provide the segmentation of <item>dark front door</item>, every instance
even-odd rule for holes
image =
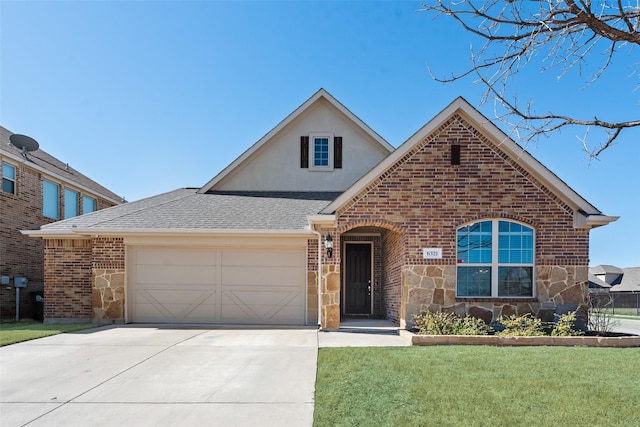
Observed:
[[[346,253],[345,264],[345,314],[371,314],[371,244],[362,244],[346,243],[345,248]]]

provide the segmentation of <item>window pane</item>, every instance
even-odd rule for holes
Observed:
[[[2,174],[3,178],[7,178],[11,180],[15,180],[15,169],[13,166],[3,163],[2,166]]]
[[[95,211],[95,200],[92,198],[87,196],[83,196],[83,204],[82,202],[83,208],[83,214],[89,213]]]
[[[457,259],[458,263],[492,263],[492,238],[491,221],[485,221],[460,228],[457,234]]]
[[[314,166],[329,166],[329,138],[314,138]]]
[[[533,229],[520,224],[503,221],[499,221],[499,233],[498,237],[499,255],[498,263],[512,264],[533,263]]]
[[[14,182],[4,178],[2,180],[2,191],[8,193],[15,194],[15,184]]]
[[[78,193],[68,189],[64,189],[64,219],[74,217],[78,215]]]
[[[457,296],[465,297],[468,296],[474,296],[491,297],[491,267],[457,267]]]
[[[2,191],[5,192],[15,194],[15,167],[4,163],[2,165]]]
[[[523,297],[533,296],[532,267],[499,267],[498,272],[498,296]]]
[[[57,219],[59,218],[58,207],[59,193],[58,186],[55,184],[45,180],[43,180],[43,215],[50,218]]]

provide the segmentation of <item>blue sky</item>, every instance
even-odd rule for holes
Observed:
[[[417,12],[420,1],[357,2],[79,1],[0,1],[0,123],[13,132],[27,134],[39,141],[41,148],[131,201],[179,188],[201,186],[276,125],[322,86],[394,146],[398,146],[459,95],[492,119],[493,103],[481,104],[483,89],[470,78],[447,86],[430,79],[427,63],[442,76],[467,67],[470,43],[480,43],[448,19]],[[597,161],[589,161],[575,131],[568,130],[528,146],[527,150],[602,212],[621,217],[617,222],[591,231],[591,265],[612,264],[622,267],[640,266],[639,190],[640,130],[629,131]],[[539,109],[611,120],[638,119],[638,76],[629,65],[638,62],[635,52],[622,49],[607,76],[583,90],[588,68],[581,77],[576,71],[558,80],[557,73],[543,74],[533,68],[513,82],[513,88],[523,100],[532,96]]]

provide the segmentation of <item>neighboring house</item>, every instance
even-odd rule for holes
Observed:
[[[428,309],[474,315],[490,321],[505,313],[538,313],[561,304],[583,304],[588,276],[589,230],[618,219],[603,215],[461,98],[455,100],[396,150],[322,88],[202,188],[181,189],[99,212],[51,224],[24,233],[44,240],[47,273],[45,287],[45,317],[48,322],[91,319],[97,322],[222,323],[251,324],[320,324],[325,329],[337,328],[345,316],[388,318],[404,328],[413,325],[412,315]]]
[[[599,292],[608,292],[613,298],[611,303],[616,307],[632,307],[640,309],[640,267],[624,268],[620,268],[610,265],[599,265],[589,269],[589,288],[593,292],[597,289],[602,290]]]
[[[617,267],[610,265],[599,265],[589,269],[589,280],[588,284],[591,293],[609,293],[612,286],[620,283],[623,274],[623,270]]]
[[[0,289],[0,312],[2,318],[14,318],[16,309],[16,290],[14,286],[14,277],[27,277],[27,287],[21,290],[20,317],[30,316],[32,312],[31,302],[28,292],[42,290],[44,281],[44,258],[43,241],[30,238],[22,234],[20,230],[36,229],[50,223],[119,204],[122,200],[118,196],[61,161],[40,149],[28,152],[24,152],[10,143],[11,132],[0,125],[0,155],[2,186],[0,194],[0,275],[3,279]]]

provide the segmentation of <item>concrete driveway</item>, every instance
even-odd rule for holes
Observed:
[[[181,327],[128,325],[112,326],[76,333],[64,334],[0,348],[0,423],[3,427],[16,426],[159,426],[192,425],[223,426],[312,426],[313,402],[318,344],[317,329],[200,329],[196,327]]]

